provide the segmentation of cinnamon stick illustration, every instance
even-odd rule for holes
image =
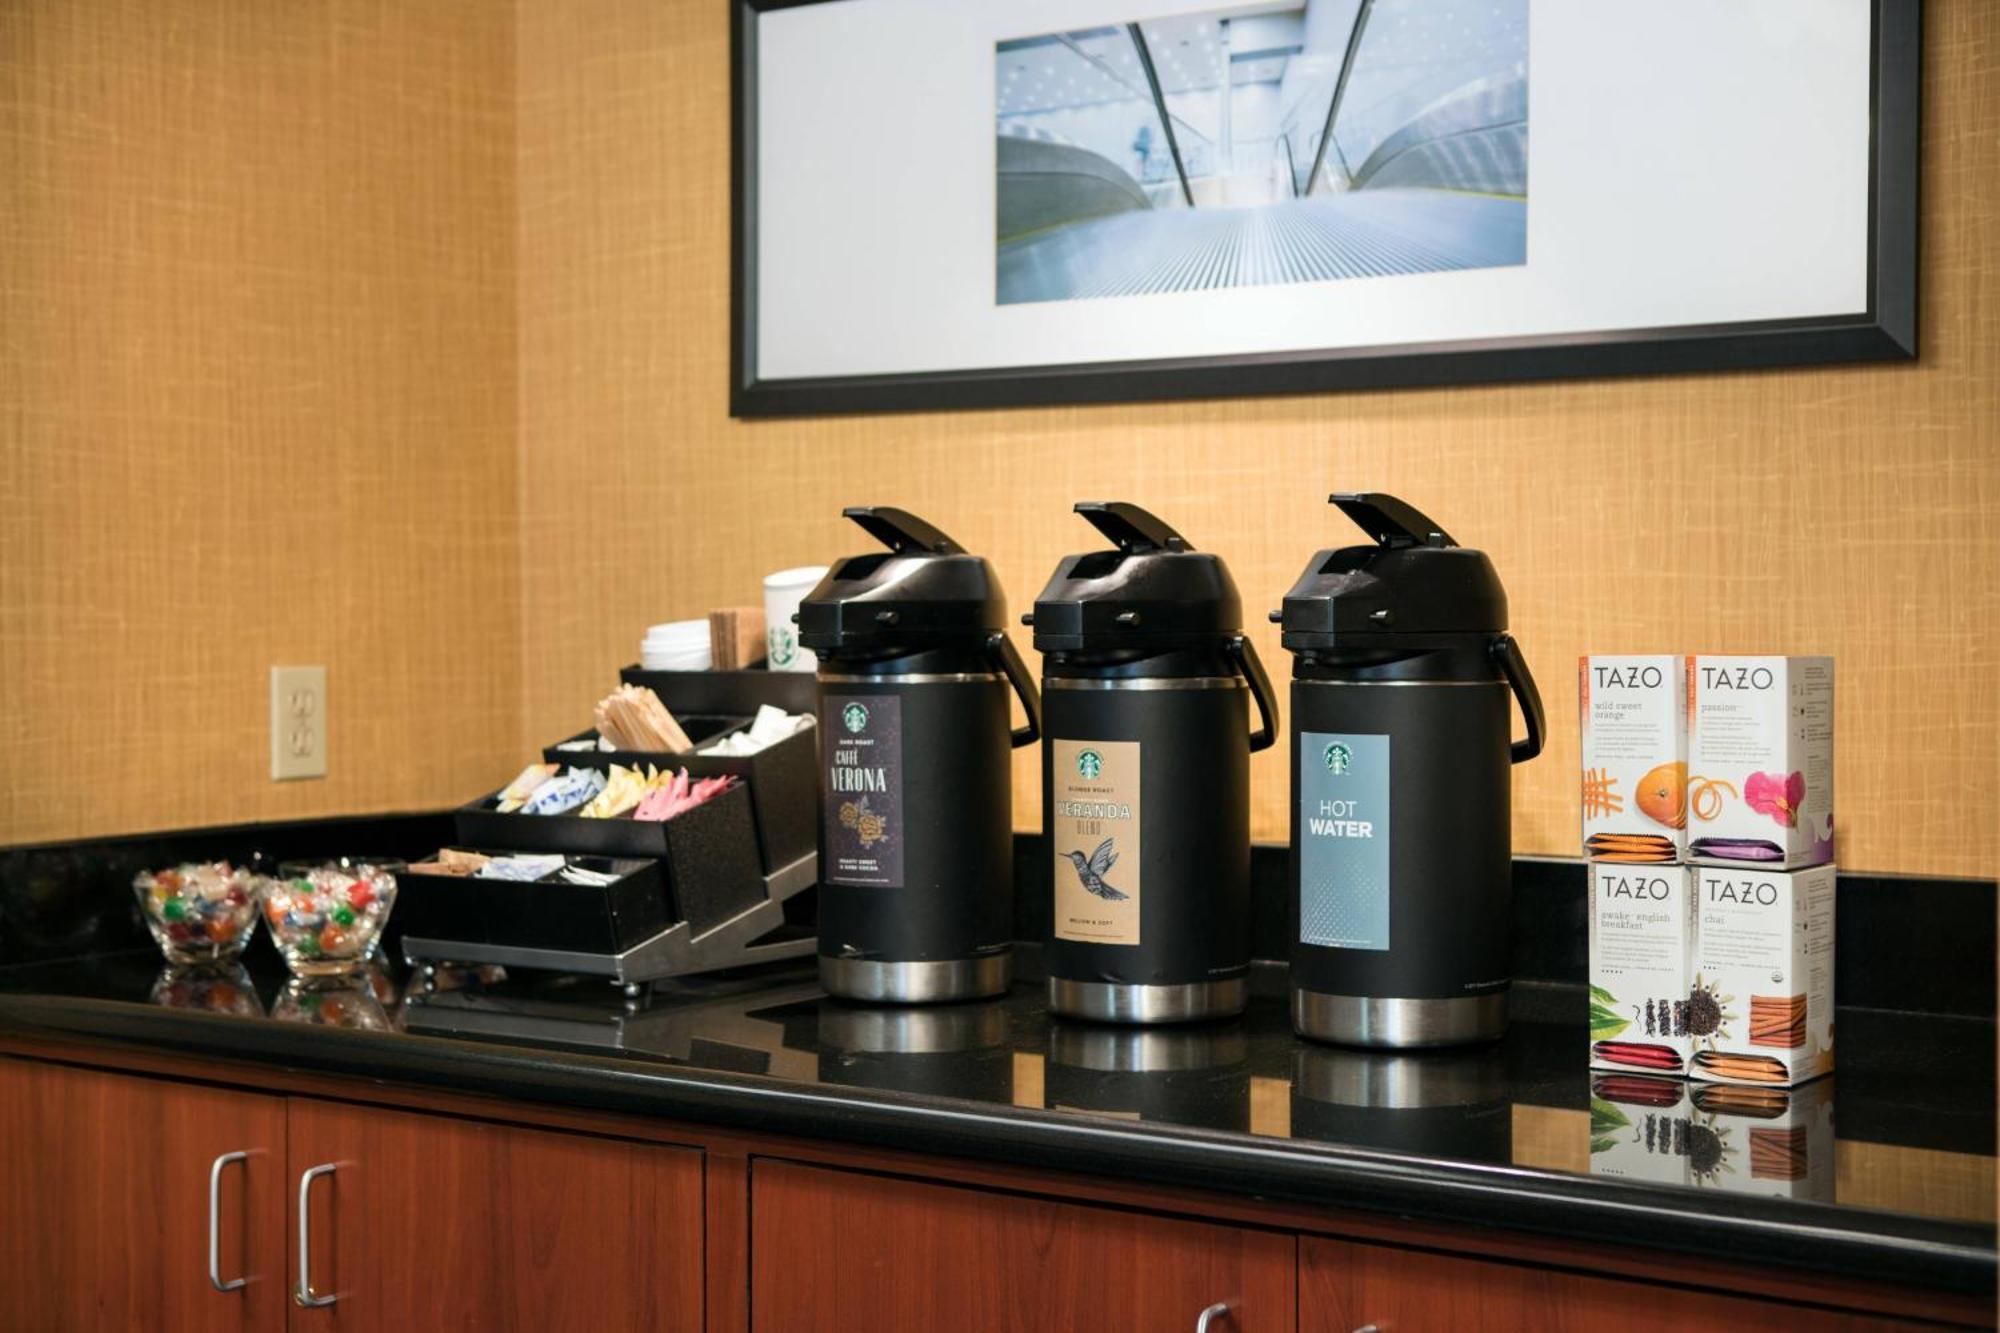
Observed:
[[[1750,1000],[1750,1028],[1749,1043],[1758,1046],[1792,1049],[1803,1046],[1806,1040],[1808,999],[1804,993],[1785,996],[1769,996],[1751,995]]]
[[[1722,1052],[1704,1051],[1695,1056],[1695,1066],[1723,1077],[1754,1082],[1781,1084],[1788,1081],[1788,1071],[1783,1062],[1771,1057],[1733,1054]]]

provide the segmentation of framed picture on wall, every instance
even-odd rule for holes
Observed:
[[[1916,0],[836,0],[734,0],[732,413],[757,416],[1179,398],[1905,358],[1915,356],[1919,44]]]

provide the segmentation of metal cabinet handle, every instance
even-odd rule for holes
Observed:
[[[1226,1318],[1230,1312],[1230,1306],[1225,1302],[1218,1302],[1202,1310],[1198,1316],[1195,1333],[1209,1333],[1218,1320]]]
[[[215,1291],[226,1293],[247,1286],[248,1276],[223,1281],[220,1272],[220,1238],[219,1199],[221,1178],[224,1168],[233,1163],[247,1161],[249,1153],[242,1151],[224,1153],[213,1160],[209,1177],[208,1196],[208,1277]]]
[[[313,1292],[310,1275],[310,1236],[309,1205],[312,1184],[317,1177],[333,1173],[337,1168],[338,1163],[315,1165],[303,1172],[300,1178],[298,1196],[298,1281],[294,1295],[297,1304],[303,1307],[314,1308],[332,1305],[338,1298],[336,1294],[317,1295]]]

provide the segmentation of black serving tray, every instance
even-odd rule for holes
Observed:
[[[553,746],[543,749],[544,761],[607,771],[611,764],[687,770],[692,778],[732,775],[748,786],[762,873],[774,874],[804,858],[816,855],[818,826],[817,754],[816,727],[809,727],[748,756],[733,756],[627,751],[564,751]],[[696,744],[710,743],[724,733],[717,732]],[[594,738],[597,732],[590,731],[569,739]],[[694,731],[685,719],[683,725],[693,738]]]
[[[697,934],[768,899],[768,887],[760,866],[749,790],[741,783],[665,822],[642,821],[631,818],[589,819],[572,814],[542,815],[497,812],[497,792],[455,811],[454,824],[459,842],[472,847],[658,860],[664,878],[671,921],[685,921]]]
[[[815,673],[774,671],[758,667],[739,670],[685,672],[681,671],[653,671],[631,664],[620,671],[621,682],[651,688],[673,714],[753,714],[760,705],[770,704],[791,713],[817,714],[817,693]]]
[[[556,877],[527,882],[404,871],[399,873],[396,913],[406,935],[479,944],[605,954],[623,953],[664,930],[673,921],[660,861],[573,855],[567,861],[587,869],[619,875],[606,886],[578,885]]]

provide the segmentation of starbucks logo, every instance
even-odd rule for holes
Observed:
[[[1076,758],[1077,773],[1086,780],[1094,780],[1100,776],[1103,766],[1103,759],[1100,753],[1091,748],[1080,751]]]
[[[1327,770],[1335,774],[1345,774],[1351,769],[1352,755],[1349,747],[1342,743],[1336,742],[1328,745],[1324,752],[1323,761]]]
[[[859,733],[868,725],[869,713],[865,706],[857,702],[849,702],[842,711],[842,723],[850,733]]]
[[[790,666],[797,658],[798,646],[794,632],[789,626],[774,626],[769,629],[767,637],[767,648],[770,668],[784,668]]]

